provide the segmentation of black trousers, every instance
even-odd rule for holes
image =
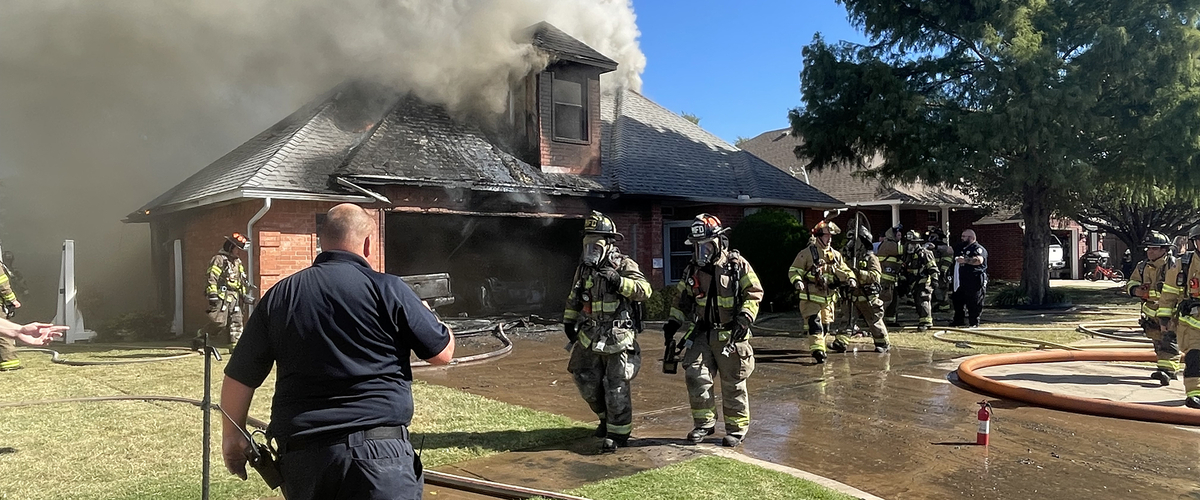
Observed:
[[[365,439],[364,432],[358,431],[337,442],[308,446],[298,449],[283,449],[279,463],[284,482],[281,489],[287,500],[332,499],[421,500],[423,492],[423,473],[420,462],[408,440],[396,438],[386,439]]]
[[[985,287],[981,285],[961,284],[951,295],[954,311],[952,325],[961,325],[968,324],[972,326],[978,326],[980,315],[983,309],[985,293]],[[966,319],[964,323],[964,308]]]

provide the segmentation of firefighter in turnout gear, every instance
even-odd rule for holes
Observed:
[[[1169,253],[1173,245],[1170,238],[1157,231],[1152,231],[1143,242],[1146,250],[1147,259],[1139,263],[1132,272],[1126,286],[1127,293],[1142,300],[1140,323],[1147,337],[1152,340],[1157,358],[1157,370],[1150,376],[1164,386],[1169,385],[1170,381],[1177,379],[1176,373],[1179,368],[1179,359],[1180,353],[1174,337],[1165,342],[1162,326],[1169,318],[1159,319],[1159,303],[1168,270],[1175,264],[1176,258]]]
[[[613,452],[628,443],[632,428],[632,413],[630,383],[641,367],[640,347],[634,337],[641,329],[640,311],[635,303],[644,301],[651,296],[651,287],[634,260],[620,253],[615,243],[623,238],[609,218],[594,210],[585,221],[581,261],[574,274],[572,289],[567,298],[563,321],[571,352],[568,368],[580,393],[600,422],[595,435],[602,439],[601,452]]]
[[[905,236],[905,252],[903,262],[903,279],[904,285],[901,289],[907,290],[915,304],[918,320],[918,331],[928,330],[933,324],[931,301],[934,282],[938,280],[939,272],[934,254],[926,248],[919,233],[911,229]]]
[[[716,378],[720,381],[725,434],[722,444],[729,447],[737,446],[745,439],[750,420],[747,380],[755,368],[750,329],[757,315],[764,292],[759,280],[749,263],[735,250],[730,250],[726,230],[715,216],[700,213],[694,220],[686,243],[692,247],[692,258],[677,286],[679,297],[664,328],[664,339],[669,353],[684,349],[682,360],[694,427],[685,438],[696,444],[715,432],[716,422],[714,384]],[[674,334],[686,325],[685,334],[677,344],[674,340]]]
[[[215,336],[228,328],[231,352],[241,336],[243,324],[243,307],[254,303],[250,293],[250,284],[240,257],[236,254],[238,250],[248,250],[250,243],[249,239],[239,233],[235,233],[231,236],[227,236],[221,250],[211,258],[207,273],[207,284],[206,291],[208,306],[206,312],[209,322],[200,333],[201,337],[206,329],[209,336]]]
[[[1197,248],[1200,243],[1200,224],[1189,230],[1190,251],[1182,255],[1168,271],[1164,279],[1156,313],[1161,325],[1164,321],[1166,325],[1162,342],[1164,349],[1168,349],[1170,344],[1175,343],[1183,356],[1183,380],[1186,393],[1185,405],[1194,409],[1200,409],[1200,259]]]
[[[814,359],[823,364],[827,356],[826,351],[825,336],[830,330],[834,321],[838,287],[844,285],[854,289],[857,285],[841,254],[831,247],[832,236],[841,232],[833,222],[821,222],[813,228],[809,246],[798,253],[789,269],[789,280],[798,292],[800,313],[806,322],[811,343],[810,350]],[[845,352],[847,346],[845,342],[834,342],[833,349],[837,352]]]
[[[6,320],[14,317],[16,310],[22,306],[13,290],[10,270],[5,262],[0,261],[0,310]],[[7,336],[0,336],[0,371],[11,371],[23,368],[17,355],[15,341]],[[4,256],[10,256],[9,252],[4,252]]]
[[[934,255],[939,273],[939,279],[935,280],[933,293],[932,306],[934,310],[948,309],[950,305],[950,293],[952,286],[952,270],[954,262],[954,250],[947,242],[945,232],[938,228],[932,228],[926,232],[926,239],[930,248]]]
[[[882,276],[880,298],[884,305],[885,311],[884,319],[886,326],[899,326],[897,319],[897,307],[900,300],[898,296],[897,289],[903,268],[902,264],[903,254],[902,240],[903,228],[900,224],[885,231],[885,239],[880,244],[876,252],[882,268]]]
[[[890,348],[887,329],[884,323],[884,305],[879,296],[882,279],[882,267],[872,248],[872,238],[870,232],[865,228],[860,227],[858,233],[847,241],[845,254],[858,286],[850,288],[849,299],[853,304],[850,316],[853,320],[855,313],[862,318],[873,339],[875,352],[886,353]],[[834,343],[835,350],[840,346],[843,351],[849,339],[844,335],[839,335]]]

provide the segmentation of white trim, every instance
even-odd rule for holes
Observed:
[[[279,200],[308,201],[320,201],[362,203],[370,203],[376,201],[370,197],[354,195],[319,194],[287,191],[274,191],[259,189],[235,189],[183,202],[163,206],[147,211],[140,212],[140,218],[165,213],[172,213],[205,206],[243,199],[254,199],[273,198]],[[128,217],[125,222],[139,223],[147,220],[132,220]]]

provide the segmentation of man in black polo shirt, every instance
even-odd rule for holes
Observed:
[[[338,498],[420,499],[424,481],[420,464],[407,437],[407,428],[412,416],[410,351],[433,364],[446,364],[453,358],[453,335],[400,278],[372,271],[367,261],[375,222],[361,207],[345,203],[330,210],[320,235],[323,250],[312,266],[278,282],[264,296],[246,324],[236,352],[225,369],[220,406],[243,428],[254,392],[276,364],[277,379],[268,434],[279,442],[283,494],[288,500]],[[235,424],[226,419],[223,428],[223,455],[229,472],[246,479],[244,449],[248,444]]]
[[[956,327],[965,326],[978,327],[985,296],[988,277],[986,273],[988,254],[985,248],[976,241],[976,233],[969,228],[962,232],[962,243],[956,252],[952,283],[953,291],[951,295],[955,315],[949,326]],[[964,319],[964,308],[966,312]]]

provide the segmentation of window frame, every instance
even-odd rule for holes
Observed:
[[[591,131],[589,113],[589,82],[586,77],[580,78],[581,81],[568,78],[560,78],[558,73],[550,72],[550,85],[551,131],[552,140],[558,142],[585,145],[590,145]],[[562,137],[557,134],[559,116],[558,109],[559,103],[555,98],[554,87],[557,81],[561,81],[580,85],[580,109],[582,121],[582,140],[568,137]],[[563,103],[564,106],[576,106],[569,103]]]
[[[673,279],[672,274],[672,266],[671,261],[673,256],[680,256],[687,255],[690,260],[691,252],[671,252],[671,229],[682,227],[687,228],[691,226],[692,222],[690,219],[685,221],[663,221],[663,273],[665,285],[670,286],[678,283],[681,279]]]

